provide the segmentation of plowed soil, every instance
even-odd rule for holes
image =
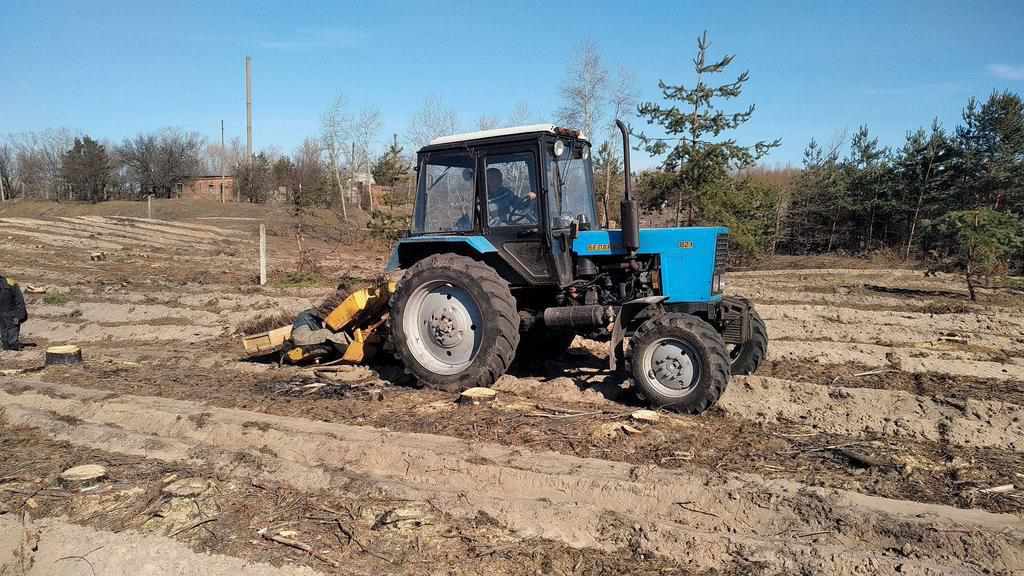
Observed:
[[[770,356],[755,376],[734,378],[718,406],[698,418],[662,412],[657,422],[639,422],[630,416],[641,405],[628,379],[608,371],[602,345],[578,338],[567,356],[533,371],[518,370],[499,381],[497,401],[483,406],[460,405],[451,394],[416,388],[393,363],[321,371],[243,361],[236,328],[256,315],[297,312],[320,300],[340,278],[373,278],[383,269],[383,249],[339,249],[331,241],[309,241],[322,265],[318,282],[297,286],[279,280],[264,288],[253,286],[256,220],[149,220],[130,214],[71,212],[41,215],[22,208],[0,215],[0,272],[43,291],[28,295],[31,318],[22,332],[36,347],[0,356],[0,574],[629,574],[1014,574],[1024,570],[1024,297],[988,289],[972,304],[957,277],[825,261],[832,268],[747,271],[730,274],[728,291],[752,298],[769,327]],[[86,362],[75,367],[42,367],[43,347],[59,342],[82,345]],[[107,478],[84,489],[59,482],[63,469],[89,463],[106,466]],[[272,278],[292,269],[293,238],[282,232],[270,238]],[[199,487],[185,496],[167,488],[184,479]],[[266,213],[271,230],[288,230],[283,216]]]

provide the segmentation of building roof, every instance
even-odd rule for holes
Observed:
[[[553,124],[534,124],[527,125],[494,129],[463,133],[456,134],[438,137],[431,140],[430,145],[444,144],[504,136],[533,133],[542,132],[553,134],[558,134],[561,129]],[[586,136],[581,133],[576,138],[587,140]]]

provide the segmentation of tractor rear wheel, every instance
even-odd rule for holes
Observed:
[[[715,404],[727,386],[729,375],[729,359],[722,336],[709,324],[696,316],[679,313],[665,313],[644,322],[636,331],[629,343],[631,371],[639,391],[652,405],[686,413],[699,414]]]
[[[421,260],[406,271],[392,300],[390,323],[396,353],[408,371],[426,386],[454,392],[477,386],[489,387],[505,373],[512,361],[519,342],[519,320],[515,301],[506,282],[492,268],[481,262],[457,254],[437,254]]]
[[[754,373],[766,355],[768,344],[768,337],[766,325],[757,312],[751,309],[751,338],[744,343],[730,346],[729,352],[731,367],[731,374],[738,375],[748,375]]]

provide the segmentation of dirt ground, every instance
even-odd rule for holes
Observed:
[[[236,326],[258,315],[297,312],[323,297],[338,280],[375,278],[383,269],[387,248],[379,243],[343,244],[343,231],[304,239],[321,265],[315,274],[294,275],[294,223],[286,213],[161,203],[157,221],[144,219],[144,203],[113,206],[23,204],[0,208],[0,272],[46,292],[27,294],[31,317],[23,336],[37,346],[0,357],[0,574],[483,574],[1021,574],[1024,566],[1024,297],[1006,291],[982,290],[980,303],[970,303],[958,278],[842,260],[781,260],[778,268],[730,273],[728,291],[753,298],[771,333],[769,358],[755,376],[734,378],[718,406],[698,418],[664,413],[653,424],[630,417],[640,405],[627,378],[607,372],[602,346],[579,338],[566,358],[502,377],[496,402],[476,407],[457,404],[451,394],[415,388],[393,363],[328,372],[241,361]],[[270,227],[271,285],[255,287],[256,231],[261,220]],[[59,343],[82,345],[86,362],[76,367],[42,367],[43,347]],[[84,488],[60,482],[59,473],[81,463],[105,465],[106,479]]]

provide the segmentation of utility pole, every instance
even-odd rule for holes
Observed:
[[[253,151],[252,93],[252,78],[251,57],[245,57],[245,75],[246,97],[247,136],[246,147],[246,152],[247,162],[251,162]]]
[[[225,178],[224,169],[224,157],[226,152],[224,144],[224,122],[222,118],[221,123],[221,146],[219,158],[220,178],[220,199],[222,204],[225,203],[224,178]]]
[[[246,104],[247,128],[246,155],[246,169],[248,175],[249,197],[253,197],[252,191],[253,179],[252,168],[253,170],[253,139],[252,116],[252,78],[251,57],[245,56],[245,63]]]
[[[4,175],[0,174],[0,202],[5,201],[6,201],[5,189],[4,188],[3,176]]]

